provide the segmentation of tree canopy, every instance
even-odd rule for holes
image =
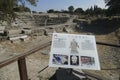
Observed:
[[[83,14],[84,12],[85,11],[81,8],[77,8],[77,10],[76,8],[74,12],[78,14]]]
[[[108,6],[107,14],[110,15],[118,15],[119,14],[120,16],[120,0],[105,0],[106,6]]]
[[[74,7],[73,6],[69,6],[68,9],[69,12],[72,13],[74,12]]]
[[[21,4],[25,4],[25,1],[29,2],[30,4],[36,6],[36,2],[39,0],[13,0],[17,2],[17,3],[20,2]]]
[[[4,0],[0,0],[0,20],[8,20],[9,18],[7,17],[14,18],[15,16],[15,15],[13,11],[13,8],[16,4],[17,3],[13,0],[6,0],[8,1]],[[10,20],[11,20],[11,19],[10,18]]]
[[[0,11],[4,12],[8,12],[8,13],[13,11],[13,7],[14,8],[19,5],[25,5],[25,1],[28,1],[30,4],[35,6],[37,1],[39,0],[6,0],[8,1],[4,0],[0,0]]]
[[[54,13],[54,9],[51,9],[46,12],[48,13]]]
[[[0,0],[0,20],[5,20],[9,18],[7,17],[12,18],[10,20],[14,18],[15,16],[14,12],[14,8],[19,7],[17,6],[22,5],[22,7],[26,7],[24,6],[26,1],[30,3],[31,5],[35,6],[37,1],[39,0],[6,0],[8,1],[4,0]],[[28,8],[25,8],[26,11],[28,11]]]
[[[93,8],[92,5],[90,9],[89,7],[85,12],[86,15],[96,16],[101,15],[106,15],[106,10],[101,8],[96,5],[95,4]]]

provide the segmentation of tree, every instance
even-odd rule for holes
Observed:
[[[94,15],[97,15],[95,16],[103,14],[103,10],[99,7],[96,5],[94,5]]]
[[[93,16],[104,15],[106,14],[106,10],[101,8],[96,5],[95,4],[93,8],[92,5],[90,9],[89,7],[85,12],[85,14]]]
[[[107,14],[110,15],[116,15],[120,14],[120,0],[105,0],[106,6],[108,6]]]
[[[36,11],[32,11],[32,13],[38,13]]]
[[[36,2],[39,0],[6,0],[8,1],[4,0],[0,0],[0,20],[4,20],[8,21],[9,20],[13,20],[15,17],[14,8],[18,6],[19,4],[20,2],[21,4],[21,5],[25,5],[25,1],[27,1],[32,5],[36,5]],[[23,6],[23,7],[24,7],[25,6]]]
[[[61,13],[70,13],[66,10],[61,10]]]
[[[48,13],[54,13],[54,9],[51,9],[46,12]]]
[[[31,12],[30,8],[21,6],[19,6],[12,9],[14,10],[12,11],[17,12]]]
[[[17,3],[13,0],[6,0],[8,1],[4,0],[0,0],[0,20],[4,20],[8,22],[14,19],[15,17],[15,13],[14,15],[13,9],[16,4]]]
[[[20,2],[22,5],[25,4],[25,1],[29,2],[30,4],[36,6],[36,2],[38,2],[38,0],[14,0],[18,2],[16,3]]]
[[[90,7],[92,8],[88,8],[85,12],[85,14],[93,16],[94,14],[94,10],[92,6]]]
[[[85,11],[81,8],[77,8],[74,12],[78,14],[83,14],[84,12]]]
[[[69,6],[68,9],[68,10],[71,14],[72,12],[73,14],[74,8],[73,6]]]

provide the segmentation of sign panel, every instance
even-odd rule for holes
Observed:
[[[89,69],[100,70],[100,68],[98,56],[96,45],[95,37],[90,35],[84,35],[70,34],[54,33],[53,32],[52,43],[50,55],[49,66],[52,67],[59,67],[72,68]]]

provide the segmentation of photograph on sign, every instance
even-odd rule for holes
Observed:
[[[53,54],[53,56],[52,63],[58,65],[68,65],[68,55],[55,54]]]
[[[91,65],[95,65],[95,62],[94,57],[84,56],[80,56],[81,60],[81,66],[88,65],[93,66]]]
[[[79,56],[75,55],[70,55],[70,65],[78,66],[79,64]]]
[[[100,70],[99,60],[97,51],[95,37],[90,35],[85,35],[71,34],[55,33],[53,33],[52,42],[50,55],[49,64],[50,67],[57,67],[74,68],[85,69]]]

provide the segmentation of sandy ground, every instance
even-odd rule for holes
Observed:
[[[49,36],[38,36],[40,37],[33,38],[26,42],[24,42],[10,43],[9,41],[5,42],[2,42],[0,45],[1,48],[0,48],[2,52],[0,52],[0,61],[2,61],[9,58],[13,58],[12,57],[22,53],[31,49],[32,49],[32,48],[44,43],[49,41],[50,39],[51,41],[51,37]],[[44,56],[42,53],[41,55],[41,51],[38,51],[37,53],[30,56],[26,58],[27,66],[29,75],[28,73],[28,77],[30,74],[30,77],[31,75],[30,80],[32,76],[33,79],[31,80],[37,80],[33,78],[37,76],[34,76],[37,72],[43,68],[48,65],[48,63],[49,55]],[[0,69],[0,80],[19,80],[19,76],[17,62],[14,63]],[[48,48],[45,49],[49,50],[51,48],[46,49]],[[34,63],[36,64],[33,64]],[[13,74],[10,74],[11,73]]]

